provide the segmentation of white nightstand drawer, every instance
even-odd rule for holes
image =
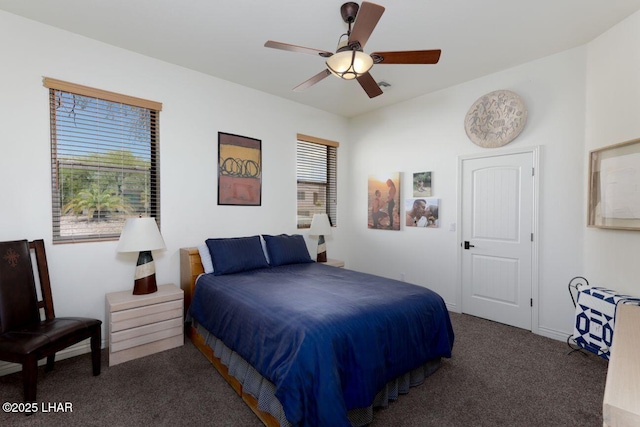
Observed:
[[[183,326],[183,321],[181,317],[175,318],[155,323],[148,324],[144,326],[127,329],[117,332],[113,332],[110,336],[110,344],[117,343],[123,341],[140,337],[161,331],[177,327]]]
[[[335,259],[327,259],[327,260],[324,264],[336,267],[340,267],[341,268],[345,266],[345,265],[344,261]]]
[[[159,352],[182,346],[184,342],[184,338],[182,334],[172,337],[129,348],[128,349],[116,352],[110,352],[109,357],[109,366],[113,366],[125,362]]]
[[[174,318],[177,317],[182,317],[183,303],[181,299],[174,301],[117,312],[111,314],[111,331],[114,332]]]
[[[174,336],[182,335],[183,331],[183,327],[180,323],[180,325],[172,328],[159,330],[151,333],[143,334],[139,336],[131,338],[113,342],[110,344],[112,352],[118,352],[130,348],[157,341]],[[114,336],[111,340],[116,340],[119,338]]]

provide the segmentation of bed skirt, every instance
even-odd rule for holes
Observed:
[[[203,337],[206,344],[212,349],[214,354],[227,368],[230,375],[237,379],[242,386],[242,390],[255,398],[259,409],[270,414],[279,422],[281,427],[287,427],[291,426],[284,413],[283,407],[275,395],[275,385],[266,379],[245,360],[202,326],[193,320],[194,326],[199,334]],[[368,407],[352,409],[348,413],[348,419],[354,427],[360,427],[372,423],[374,408],[386,408],[390,401],[397,400],[400,394],[407,394],[410,388],[422,384],[426,378],[432,374],[440,367],[441,359],[437,358],[429,361],[417,368],[386,384],[384,388],[378,392],[372,405]]]

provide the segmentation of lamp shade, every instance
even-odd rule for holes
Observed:
[[[314,214],[311,224],[309,232],[310,235],[320,236],[323,235],[331,235],[331,227],[328,216],[325,212],[320,214]]]
[[[373,65],[373,60],[371,56],[363,52],[356,50],[344,50],[346,51],[339,52],[331,56],[326,60],[326,64],[330,72],[339,77],[348,80],[356,78],[368,72]]]
[[[120,237],[119,243],[117,247],[117,252],[131,252],[148,251],[166,248],[163,238],[160,233],[156,222],[154,218],[131,218],[126,221]]]

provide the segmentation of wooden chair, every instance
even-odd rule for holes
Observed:
[[[93,375],[99,375],[101,364],[101,320],[75,317],[55,317],[48,268],[43,240],[36,240],[32,242],[22,241],[0,242],[0,360],[21,364],[24,388],[24,402],[35,402],[38,365],[40,359],[47,358],[45,372],[52,371],[56,352],[89,338],[91,347]],[[38,301],[34,271],[31,258],[31,249],[35,251],[36,261],[42,300]],[[41,320],[41,309],[44,309],[45,320]]]

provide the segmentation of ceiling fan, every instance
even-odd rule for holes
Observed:
[[[368,55],[362,51],[384,11],[385,7],[372,3],[363,1],[361,6],[354,2],[344,3],[341,7],[341,17],[349,26],[348,32],[340,37],[336,53],[268,40],[264,46],[266,47],[319,56],[326,59],[327,68],[294,88],[294,92],[304,90],[319,82],[331,74],[346,80],[356,79],[370,98],[375,97],[383,93],[379,86],[369,72],[374,64],[435,64],[439,61],[441,50],[426,50],[375,52]],[[344,40],[344,36],[348,37]]]

